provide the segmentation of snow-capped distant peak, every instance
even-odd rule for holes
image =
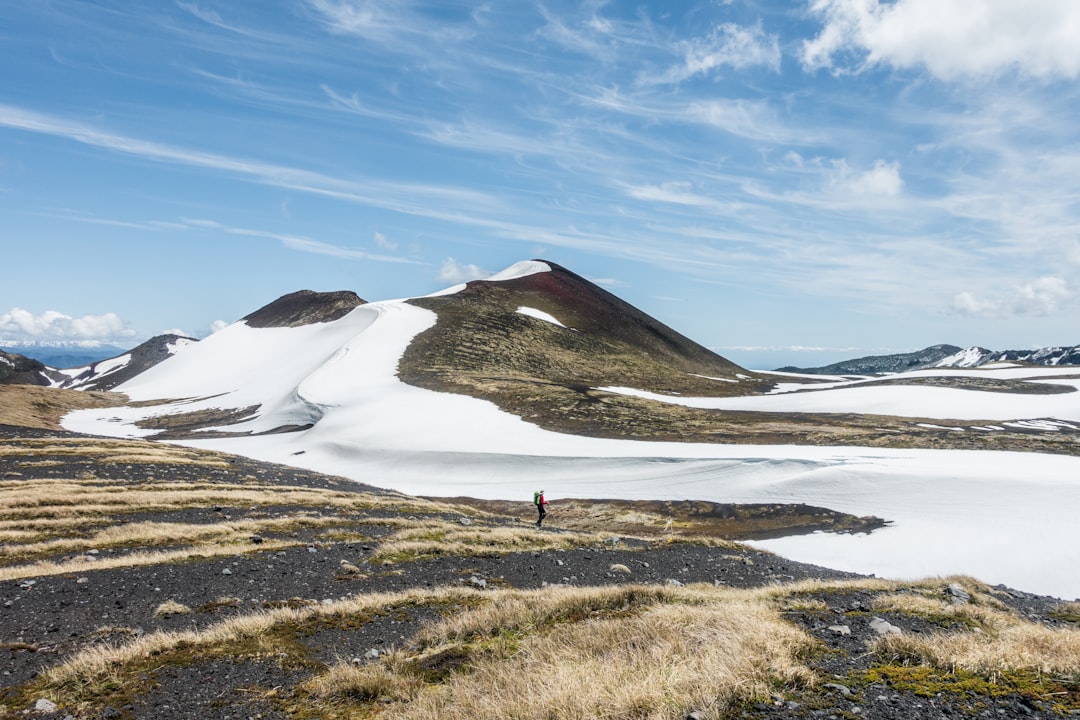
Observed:
[[[544,262],[533,260],[520,261],[509,267],[488,277],[484,278],[484,281],[495,282],[512,280],[543,272],[552,272],[551,266]]]
[[[516,311],[517,313],[535,318],[555,325],[564,328],[568,327],[550,314],[535,308],[524,306],[519,306]]]
[[[977,367],[985,361],[989,352],[979,347],[969,347],[959,352],[944,358],[937,363],[934,367],[960,367],[962,368]]]

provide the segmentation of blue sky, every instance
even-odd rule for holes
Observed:
[[[0,339],[104,339],[126,346],[167,330],[202,336],[289,291],[350,289],[369,300],[424,294],[527,258],[549,259],[584,275],[707,346],[752,367],[819,363],[862,354],[909,350],[940,342],[1004,349],[1079,343],[1080,219],[1080,4],[1070,0],[844,0],[692,2],[448,2],[333,0],[101,2],[43,1],[8,4],[0,30],[0,228],[4,270],[0,293]]]

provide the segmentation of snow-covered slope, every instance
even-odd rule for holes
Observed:
[[[141,419],[198,412],[223,418],[216,431],[253,434],[206,438],[181,442],[342,475],[409,493],[519,499],[525,504],[536,487],[544,486],[552,497],[617,497],[635,499],[699,499],[726,502],[805,502],[859,515],[874,514],[892,521],[893,526],[866,536],[813,535],[760,543],[795,559],[881,575],[906,577],[958,573],[1066,597],[1080,596],[1080,530],[1074,520],[1080,501],[1080,458],[1030,453],[876,449],[843,447],[747,446],[600,439],[548,432],[483,400],[406,385],[396,376],[409,345],[438,322],[437,312],[403,300],[360,304],[336,319],[288,327],[255,328],[239,322],[159,363],[117,388],[136,400],[172,400],[164,405],[80,411],[65,417],[64,426],[75,431],[122,436],[145,436],[153,432],[135,425]],[[730,399],[724,402],[798,402],[846,403],[842,395],[859,387]],[[923,402],[936,406],[957,402],[951,392],[967,392],[989,411],[1002,412],[996,393],[919,387],[931,392]],[[1039,414],[1080,420],[1073,393],[1032,397],[1055,405],[1053,413]],[[549,332],[576,335],[582,318],[567,318],[551,306],[541,309],[568,327],[525,316]],[[895,407],[904,401],[892,388],[865,388]],[[545,270],[539,262],[526,267],[533,275],[508,272],[510,286]],[[1015,419],[1012,411],[986,419]],[[1077,380],[1047,378],[1049,382],[1076,384]]]

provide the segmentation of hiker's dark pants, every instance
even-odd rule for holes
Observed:
[[[544,505],[537,505],[539,517],[536,524],[539,526],[541,525],[547,513]]]

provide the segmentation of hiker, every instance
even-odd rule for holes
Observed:
[[[547,501],[544,496],[544,490],[539,491],[534,493],[534,504],[536,505],[538,512],[538,519],[536,522],[536,527],[541,527],[543,521],[547,513],[546,508]]]

